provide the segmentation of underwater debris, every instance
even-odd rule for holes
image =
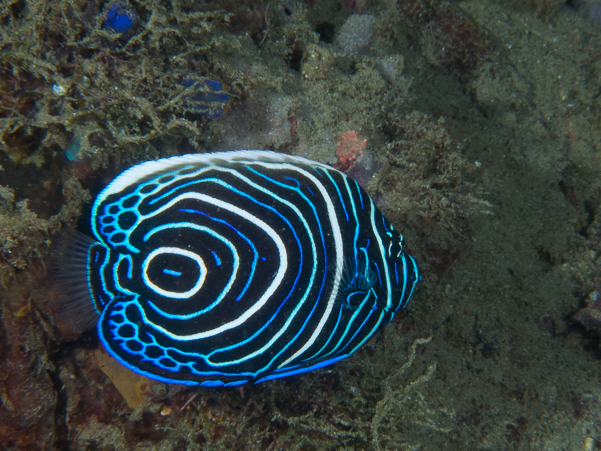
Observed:
[[[393,84],[401,75],[403,71],[404,67],[404,57],[401,55],[389,55],[386,57],[382,58],[377,61],[376,68],[380,74],[388,83]]]
[[[367,140],[361,138],[357,132],[353,130],[349,130],[342,133],[338,142],[338,147],[336,151],[336,156],[338,161],[337,166],[342,172],[349,170],[355,163],[358,157],[362,155],[367,144]]]
[[[65,88],[58,84],[53,84],[52,86],[52,90],[53,94],[57,96],[61,96],[65,94],[66,91]]]
[[[377,179],[377,174],[382,168],[382,164],[374,151],[367,151],[358,157],[352,167],[344,172],[349,176],[359,183],[360,186],[369,191],[371,181]],[[377,198],[379,193],[375,193]]]
[[[586,15],[592,19],[596,24],[601,25],[601,3],[599,2],[582,2],[585,4],[586,8]]]
[[[73,140],[73,141],[71,145],[65,150],[65,156],[66,156],[68,160],[72,161],[76,159],[82,146],[82,140],[79,136]]]
[[[185,77],[181,79],[180,84],[187,88],[190,88],[190,94],[184,96],[185,100],[183,104],[184,108],[188,109],[196,113],[210,118],[214,118],[218,117],[226,111],[229,105],[230,97],[228,93],[221,82],[205,78]]]
[[[109,7],[106,14],[106,20],[104,23],[104,27],[112,30],[117,33],[124,33],[132,29],[136,23],[137,19],[137,15],[133,9],[125,3],[118,1]]]

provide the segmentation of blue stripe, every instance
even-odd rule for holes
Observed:
[[[164,268],[162,272],[165,274],[174,276],[178,277],[182,275],[182,273],[181,272],[168,269],[166,269]]]
[[[378,277],[379,283],[380,281],[380,286],[383,287],[382,280],[380,274],[379,266],[378,266],[377,262],[374,261],[372,262],[376,269]]]
[[[338,185],[333,179],[330,173],[330,171],[324,168],[318,168],[320,169],[326,174],[329,179],[336,190],[338,194],[340,201],[341,206],[343,207],[347,223],[349,220],[349,216],[346,208],[346,204],[343,198]]]
[[[143,241],[147,241],[154,233],[169,229],[188,228],[206,233],[212,236],[216,239],[220,241],[229,248],[235,260],[238,253],[232,243],[227,244],[227,240],[213,230],[207,227],[188,222],[181,222],[179,223],[169,223],[158,226],[152,229],[143,236]],[[158,314],[171,319],[185,320],[197,317],[209,311],[219,304],[225,297],[228,293],[222,291],[218,298],[207,307],[190,314],[183,315],[181,314],[171,314],[166,312],[157,306],[152,301],[148,300],[148,305],[152,307]],[[233,272],[227,284],[231,289],[235,281],[235,274]],[[143,279],[147,278],[143,275]]]
[[[219,218],[213,217],[203,212],[191,209],[180,209],[181,212],[192,213],[201,215],[207,217],[212,220],[219,223],[223,224],[229,227],[243,239],[252,248],[253,252],[253,260],[250,273],[246,284],[237,298],[236,301],[240,300],[247,290],[254,276],[255,271],[258,258],[258,253],[252,241],[248,238],[236,228],[231,225],[226,221]],[[216,264],[220,266],[220,262]],[[216,257],[217,261],[219,259]]]
[[[383,317],[385,315],[385,311],[381,311],[380,317],[377,324],[373,327],[371,333],[367,334],[361,342],[356,346],[355,346],[349,354],[350,355],[352,354],[366,342],[374,333],[379,327]]]
[[[355,180],[353,180],[356,186],[358,194],[359,194],[362,211],[364,209],[364,205],[363,198],[360,186]]]
[[[361,312],[369,299],[370,299],[371,291],[367,293],[360,305],[353,314],[351,318],[347,323],[344,331],[338,342],[333,349],[323,356],[324,357],[328,356],[335,352],[339,353],[343,351],[348,345],[352,339],[346,342],[346,344],[340,349],[338,349],[341,345],[345,339],[355,320]],[[371,310],[368,316],[371,315]],[[361,329],[359,328],[357,332]]]
[[[343,355],[327,360],[323,361],[311,366],[281,373],[272,374],[264,377],[256,381],[255,384],[266,381],[284,377],[303,373],[321,368],[330,365],[347,357],[347,355]]]
[[[327,341],[326,342],[319,351],[318,351],[312,356],[308,358],[303,360],[303,362],[307,362],[308,361],[313,360],[319,356],[321,356],[321,354],[328,345],[337,331],[342,316],[343,306],[341,306],[339,310],[339,313],[337,321]]]
[[[216,262],[217,267],[218,266],[221,266],[221,261],[215,252],[211,250],[211,252]],[[247,285],[243,291],[244,292],[248,286],[248,284],[252,278],[252,273],[251,274],[250,278],[249,276],[249,281],[247,284]],[[252,272],[253,272],[254,272],[254,268],[253,266]],[[237,302],[240,298],[240,295],[237,300]]]

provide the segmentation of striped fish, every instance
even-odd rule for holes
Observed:
[[[405,307],[421,277],[415,260],[404,251],[403,236],[386,220],[367,193],[355,181],[331,167],[307,159],[265,151],[238,151],[180,156],[142,163],[123,172],[100,193],[93,206],[91,221],[95,241],[83,244],[73,258],[82,263],[101,342],[111,355],[131,370],[164,382],[206,386],[232,386],[284,377],[320,368],[350,356]]]

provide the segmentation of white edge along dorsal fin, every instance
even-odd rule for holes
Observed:
[[[154,173],[168,173],[169,169],[186,164],[207,165],[215,165],[246,161],[252,162],[257,161],[281,163],[303,164],[314,166],[321,166],[332,170],[330,166],[302,157],[264,150],[237,150],[211,153],[190,154],[143,162],[126,170],[116,177],[98,196],[96,203],[100,202],[110,195],[121,191]]]

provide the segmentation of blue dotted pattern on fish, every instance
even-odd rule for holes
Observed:
[[[406,305],[420,278],[416,261],[404,251],[403,238],[383,216],[367,193],[353,180],[337,170],[306,159],[264,151],[241,151],[181,156],[139,164],[120,175],[96,198],[91,223],[98,242],[89,249],[88,274],[91,295],[100,317],[97,330],[106,349],[123,364],[137,372],[162,381],[205,386],[236,385],[288,376],[319,368],[348,357],[394,317],[395,312]]]

